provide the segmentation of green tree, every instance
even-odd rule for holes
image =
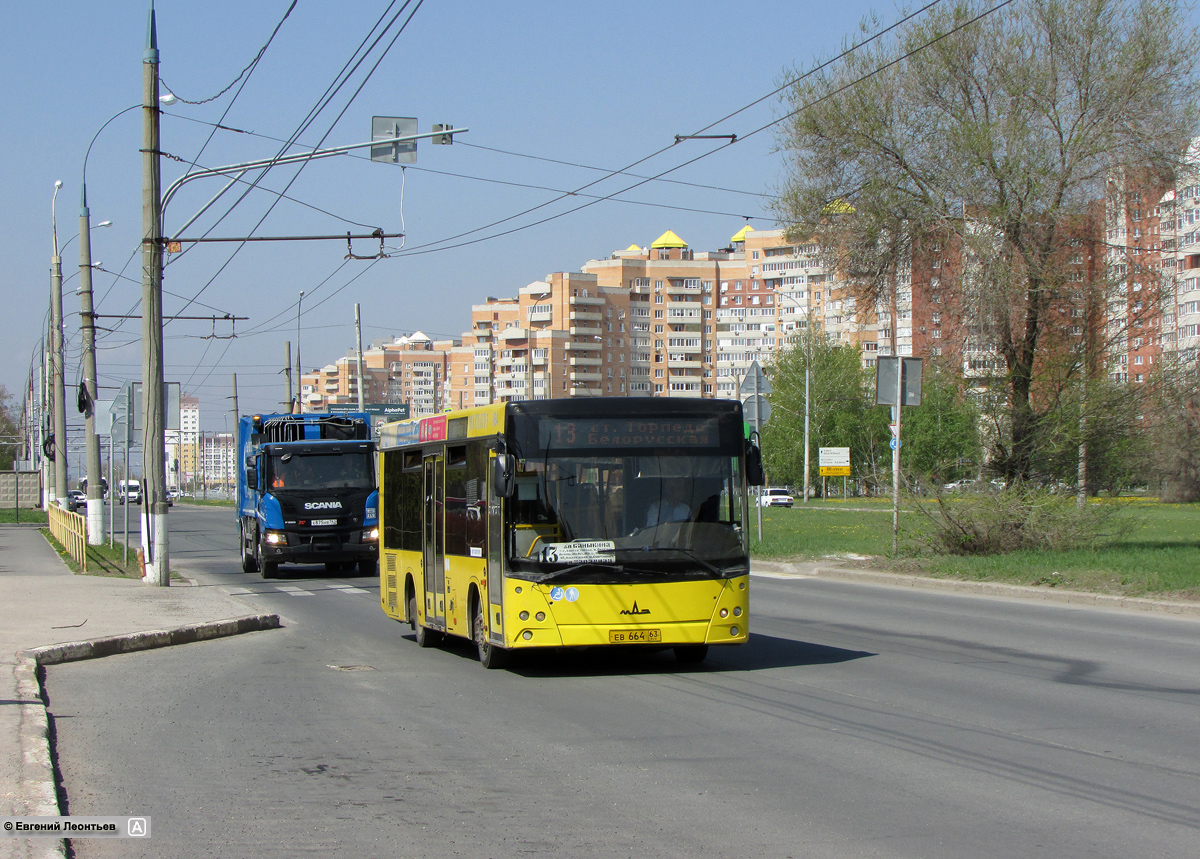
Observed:
[[[937,483],[980,475],[982,454],[979,411],[960,376],[942,364],[926,362],[922,375],[922,401],[920,406],[904,409],[902,416],[902,465],[905,471],[921,480]]]
[[[11,396],[4,386],[0,384],[0,471],[8,471],[12,469],[18,446],[18,432],[17,417],[12,410]]]
[[[819,237],[852,277],[862,271],[859,305],[882,307],[895,289],[895,263],[915,237],[944,236],[962,253],[958,289],[974,335],[996,351],[1003,363],[1005,417],[994,424],[993,461],[1010,478],[1032,474],[1040,443],[1055,437],[1043,430],[1048,409],[1057,406],[1057,396],[1040,394],[1036,378],[1057,338],[1049,335],[1055,310],[1076,291],[1066,264],[1078,249],[1080,234],[1114,178],[1161,187],[1180,171],[1197,121],[1197,35],[1178,0],[1023,0],[990,13],[992,2],[962,0],[936,8],[902,27],[894,41],[880,40],[822,71],[799,79],[787,92],[788,121],[779,141],[790,169],[777,209],[793,237]]]
[[[818,448],[823,447],[850,447],[852,474],[856,479],[877,480],[882,454],[887,452],[888,429],[884,410],[873,406],[874,373],[862,367],[862,355],[858,348],[831,341],[817,331],[803,333],[778,354],[768,370],[774,391],[770,398],[772,413],[770,421],[763,429],[764,462],[771,482],[803,485],[805,393],[805,365],[810,362],[809,451],[811,481],[816,486],[818,470]]]

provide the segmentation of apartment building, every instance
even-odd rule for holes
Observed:
[[[451,340],[436,341],[419,331],[413,334],[375,342],[363,352],[363,403],[408,403],[413,416],[434,414],[452,403],[448,398],[451,352],[460,344]],[[350,405],[358,403],[358,369],[357,352],[351,349],[346,355],[329,364],[301,375],[301,396],[304,410],[310,412],[323,411],[331,405]]]

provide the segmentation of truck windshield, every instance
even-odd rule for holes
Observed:
[[[265,485],[268,489],[285,489],[301,491],[320,491],[336,489],[374,489],[375,483],[372,454],[357,451],[345,453],[286,453],[269,456]]]

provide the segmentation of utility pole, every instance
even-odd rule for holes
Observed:
[[[169,586],[169,549],[165,471],[163,382],[162,261],[162,233],[158,71],[159,61],[154,7],[149,12],[146,48],[143,57],[143,134],[142,138],[143,196],[142,286],[143,418],[143,485],[147,527],[141,535],[146,565],[145,583],[158,586]]]
[[[285,364],[286,386],[286,402],[290,412],[293,402],[293,387],[291,357],[291,341],[285,341]]]
[[[238,400],[237,373],[232,373],[232,400],[233,422],[235,427],[237,426],[240,414]]]
[[[364,410],[363,367],[361,328],[360,305],[356,302],[354,306],[355,314],[356,339],[357,359],[357,405],[359,413]]]
[[[65,399],[63,341],[62,286],[61,260],[57,239],[54,209],[54,199],[62,185],[62,181],[56,181],[52,207],[53,254],[51,264],[51,375],[53,395],[54,445],[54,487],[50,502],[62,504],[67,495],[68,470],[67,457]]]
[[[81,321],[83,345],[83,375],[82,384],[86,392],[85,427],[87,494],[87,527],[88,543],[96,547],[104,543],[105,516],[102,486],[102,472],[99,437],[96,433],[94,410],[98,389],[95,349],[95,338],[90,237],[90,211],[87,205],[86,186],[81,187],[80,232],[80,275]]]

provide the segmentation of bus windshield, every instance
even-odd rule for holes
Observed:
[[[730,576],[747,572],[743,515],[744,481],[739,458],[715,448],[584,453],[546,451],[541,459],[522,459],[516,478],[516,492],[508,503],[507,548],[510,572],[536,580],[615,581],[650,576]]]
[[[374,489],[375,483],[372,454],[360,451],[341,453],[290,453],[274,454],[265,458],[268,466],[264,485],[271,490],[282,489],[298,491],[326,491],[340,489]]]

